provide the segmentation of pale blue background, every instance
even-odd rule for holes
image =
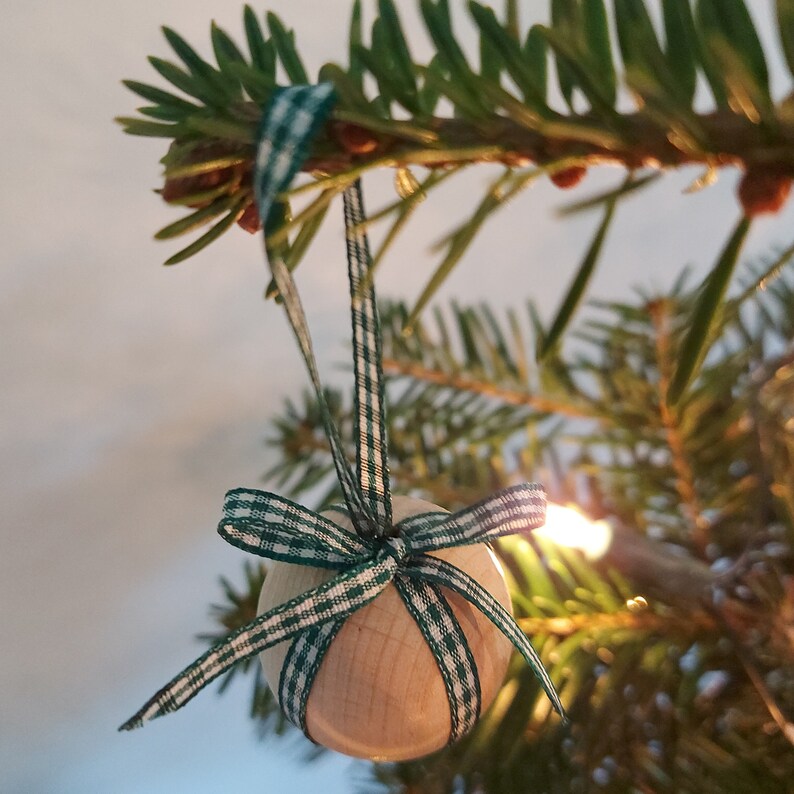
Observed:
[[[205,53],[211,17],[239,37],[242,5],[201,0],[125,3],[9,1],[0,28],[1,253],[0,285],[0,792],[347,792],[366,780],[366,768],[336,755],[306,767],[295,743],[258,742],[247,716],[247,681],[221,699],[207,691],[183,711],[133,734],[118,735],[115,727],[201,649],[193,635],[209,628],[207,605],[218,596],[217,574],[239,580],[243,555],[219,541],[213,532],[223,493],[231,486],[255,485],[272,458],[262,442],[269,419],[306,381],[281,311],[260,299],[266,277],[258,241],[237,230],[192,261],[165,271],[159,264],[175,247],[151,241],[152,232],[176,216],[149,192],[158,184],[162,142],[124,137],[109,120],[140,103],[118,83],[122,77],[155,80],[145,55],[169,56],[157,26],[170,23]],[[551,210],[569,197],[543,182],[496,218],[446,284],[441,298],[489,299],[497,309],[534,297],[548,317],[560,299],[597,218],[588,216],[560,225]],[[594,292],[618,297],[636,282],[664,287],[687,262],[701,270],[712,262],[736,216],[735,175],[725,171],[717,187],[683,199],[679,192],[699,174],[689,168],[621,209]],[[335,214],[299,277],[324,369],[339,380],[347,328],[341,222]],[[428,202],[381,272],[381,293],[414,300],[433,263],[426,250],[476,199],[489,176],[481,169]],[[271,6],[296,28],[311,67],[342,55],[349,1],[272,0]],[[757,223],[750,241],[750,254],[790,240],[794,212]],[[367,183],[370,207],[393,195],[388,174]],[[609,168],[587,178],[585,191],[616,182],[621,174]],[[778,69],[778,95],[791,88]],[[532,12],[542,12],[546,3],[529,2]]]

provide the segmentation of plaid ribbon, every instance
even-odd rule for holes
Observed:
[[[328,648],[348,615],[371,602],[392,582],[431,650],[445,685],[451,716],[450,743],[472,728],[480,713],[481,697],[476,665],[461,627],[443,592],[456,592],[485,615],[509,638],[531,667],[557,711],[566,718],[556,690],[534,648],[506,609],[468,574],[428,552],[493,540],[499,536],[541,527],[545,517],[545,493],[537,483],[510,487],[454,514],[439,510],[411,516],[393,525],[388,473],[380,331],[374,289],[365,279],[370,263],[367,239],[361,223],[365,217],[359,181],[344,192],[354,353],[357,457],[355,474],[351,469],[325,399],[301,302],[289,269],[274,252],[268,251],[271,269],[317,396],[346,504],[333,510],[349,517],[355,531],[276,494],[240,488],[227,492],[218,532],[229,544],[264,558],[335,570],[334,578],[274,608],[224,638],[157,692],[121,729],[130,730],[152,719],[180,708],[210,682],[238,663],[282,642],[291,641],[278,686],[279,702],[290,720],[306,731],[306,706],[313,681]],[[279,221],[278,196],[287,187],[305,158],[310,140],[332,107],[334,89],[328,84],[280,89],[273,94],[263,119],[254,183],[260,215],[267,235]]]

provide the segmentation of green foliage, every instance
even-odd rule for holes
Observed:
[[[794,175],[794,128],[786,104],[771,96],[767,62],[774,53],[765,53],[744,0],[714,1],[662,0],[662,31],[658,31],[644,2],[637,0],[551,0],[549,25],[522,26],[516,3],[507,3],[504,15],[473,0],[455,15],[441,0],[419,0],[420,14],[436,52],[426,64],[415,61],[394,0],[379,0],[368,38],[363,28],[361,2],[352,4],[347,66],[331,63],[322,66],[317,78],[334,82],[339,97],[333,120],[315,144],[305,169],[312,175],[290,191],[296,202],[315,191],[317,196],[273,233],[293,268],[299,264],[321,224],[330,201],[363,172],[384,167],[429,169],[421,178],[423,198],[463,166],[475,162],[499,162],[505,166],[466,221],[443,238],[441,259],[408,319],[412,324],[465,253],[482,226],[498,209],[542,176],[593,163],[612,162],[634,169],[691,163],[740,165],[752,176],[755,168],[774,168],[784,181]],[[136,81],[124,83],[149,103],[138,117],[118,119],[129,133],[174,139],[165,162],[165,200],[198,210],[158,232],[160,240],[191,231],[223,214],[211,230],[167,260],[171,264],[191,257],[252,211],[251,173],[257,124],[264,104],[276,86],[312,81],[300,56],[295,36],[272,12],[266,15],[265,33],[254,10],[244,7],[245,48],[213,23],[210,34],[216,65],[206,61],[172,29],[162,29],[180,64],[152,57],[150,63],[177,93]],[[688,361],[696,363],[720,304],[723,282],[716,266],[687,342]],[[377,217],[390,223],[379,259],[402,231],[419,204],[404,195]],[[560,311],[549,346],[564,329],[595,265],[586,260]],[[777,6],[780,45],[792,72],[792,3],[780,1]],[[466,15],[479,40],[480,68],[470,62],[454,28]],[[697,79],[701,78],[716,112],[694,110]],[[346,138],[346,129],[371,138],[363,150]],[[555,78],[566,106],[556,108],[549,83]],[[627,90],[637,101],[631,113],[618,108]],[[435,115],[442,99],[455,110],[451,118]],[[676,397],[690,376],[682,370],[671,392]],[[648,183],[646,174],[631,182],[634,191]]]
[[[551,0],[549,25],[522,26],[515,1],[501,13],[473,0],[453,16],[445,0],[419,0],[420,15],[436,50],[428,63],[416,63],[394,0],[380,0],[370,31],[363,30],[360,2],[353,2],[346,65],[324,64],[317,78],[334,82],[339,97],[332,120],[314,144],[303,180],[284,195],[282,223],[267,240],[294,269],[309,248],[334,197],[360,175],[379,167],[397,168],[400,196],[367,221],[390,223],[373,268],[435,187],[476,162],[503,165],[470,216],[442,239],[440,262],[415,307],[392,303],[382,308],[394,488],[455,509],[517,478],[542,479],[556,502],[577,501],[593,519],[609,515],[618,538],[604,558],[594,562],[539,536],[500,543],[517,613],[549,668],[574,722],[565,735],[526,669],[512,668],[492,708],[467,740],[421,762],[376,767],[374,776],[392,790],[431,792],[531,791],[784,792],[794,776],[794,443],[791,439],[794,398],[794,285],[782,270],[794,251],[787,248],[733,298],[728,291],[749,220],[741,217],[710,274],[696,290],[683,278],[667,296],[639,295],[635,303],[595,303],[566,347],[562,338],[586,292],[610,220],[620,200],[650,184],[662,166],[738,164],[752,176],[770,168],[783,181],[794,175],[794,134],[789,103],[772,96],[765,53],[743,0],[661,0],[661,28],[641,0]],[[251,171],[260,112],[276,86],[310,81],[293,32],[271,13],[261,20],[249,6],[244,10],[245,48],[214,24],[210,30],[214,63],[205,60],[172,29],[162,30],[177,60],[149,59],[169,90],[136,81],[124,83],[147,102],[138,117],[119,119],[127,133],[168,139],[163,198],[192,212],[157,233],[164,240],[214,224],[167,263],[182,261],[206,246],[252,210]],[[563,213],[600,208],[605,217],[549,330],[543,327],[534,308],[497,317],[485,305],[419,315],[489,218],[535,181],[602,162],[621,163],[630,175],[620,187],[571,203]],[[277,488],[328,503],[339,499],[316,401],[306,393],[273,422],[279,463],[267,474]],[[249,567],[241,591],[223,582],[225,603],[213,609],[222,635],[252,618],[265,571]],[[264,732],[285,728],[257,666],[240,666],[255,678],[252,714]],[[794,4],[777,0],[778,35],[787,66],[794,73]],[[335,391],[328,401],[344,438],[352,438],[351,404]],[[456,35],[465,14],[478,39],[479,64],[475,66]],[[636,104],[624,112],[627,92]]]
[[[790,716],[794,711],[792,617],[794,613],[794,446],[788,433],[794,402],[794,282],[782,271],[794,248],[748,273],[742,292],[728,300],[712,329],[705,365],[675,409],[668,406],[667,396],[677,339],[687,333],[687,318],[701,295],[682,278],[667,296],[638,296],[636,303],[595,303],[576,333],[572,353],[553,352],[538,366],[527,361],[534,340],[515,311],[499,319],[485,306],[459,307],[418,322],[411,337],[400,333],[408,310],[401,304],[384,305],[384,352],[391,412],[392,472],[396,488],[454,508],[518,478],[543,479],[556,502],[576,501],[592,517],[609,516],[616,533],[612,548],[595,562],[540,535],[505,539],[499,545],[519,623],[531,635],[574,723],[566,734],[533,679],[519,664],[512,667],[491,709],[466,740],[422,761],[374,767],[372,776],[389,790],[418,792],[615,791],[694,792],[784,792],[794,772]],[[307,395],[273,423],[281,461],[270,474],[281,488],[330,500],[331,464],[315,402]],[[353,425],[349,405],[336,394],[332,409],[347,438]],[[227,627],[242,617],[233,598]],[[254,603],[259,582],[250,581],[247,603]],[[255,702],[264,697],[259,682]]]
[[[681,345],[681,359],[674,376],[667,395],[668,401],[674,403],[679,400],[695,370],[699,367],[705,355],[709,339],[709,332],[721,307],[723,297],[727,291],[741,248],[750,226],[750,219],[742,218],[731,236],[714,268],[704,283],[699,297],[692,315],[692,323]]]
[[[681,338],[689,332],[687,318],[701,291],[678,288],[668,297],[643,300],[642,305],[596,304],[606,316],[585,322],[574,336],[600,354],[601,361],[579,354],[568,362],[555,353],[533,368],[526,358],[534,340],[521,330],[521,319],[512,311],[501,324],[486,307],[452,307],[449,318],[436,311],[432,325],[420,321],[411,335],[401,333],[407,310],[401,303],[383,306],[384,366],[388,375],[393,476],[399,489],[411,490],[417,481],[435,483],[424,495],[448,504],[463,504],[494,489],[517,460],[530,459],[515,450],[528,437],[533,459],[528,468],[543,465],[553,477],[554,465],[547,455],[564,440],[583,446],[582,471],[609,472],[616,480],[613,510],[623,504],[632,511],[618,514],[627,524],[645,529],[661,515],[667,528],[681,527],[689,509],[680,492],[681,473],[672,457],[661,467],[659,455],[675,447],[670,436],[680,435],[693,477],[717,484],[708,490],[708,511],[745,502],[755,509],[765,499],[760,492],[751,497],[728,471],[736,460],[748,460],[749,435],[742,431],[749,408],[732,390],[777,347],[787,344],[791,292],[783,280],[761,292],[759,327],[749,329],[742,313],[757,296],[752,286],[727,304],[710,335],[710,352],[705,366],[676,410],[668,410],[666,398]],[[332,472],[315,404],[307,395],[300,407],[291,402],[276,423],[275,443],[283,460],[269,476],[278,476],[277,486],[299,495],[318,484],[319,471]],[[352,426],[349,410],[336,392],[334,407],[344,432]],[[767,271],[778,276],[794,252],[790,247],[771,262]],[[559,425],[560,417],[590,420],[574,434]],[[645,477],[653,481],[652,499],[646,507],[639,498]],[[728,455],[715,444],[737,444]],[[717,386],[727,395],[724,403],[714,397]],[[668,538],[685,544],[686,538],[676,532]]]
[[[630,181],[628,179],[621,190],[612,193],[607,201],[603,220],[599,226],[573,281],[555,317],[547,334],[538,340],[537,358],[542,361],[559,342],[573,315],[581,301],[594,270],[608,229],[612,220],[617,200],[623,194]]]

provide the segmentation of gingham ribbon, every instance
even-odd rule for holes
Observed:
[[[481,707],[480,688],[475,662],[463,632],[445,596],[445,591],[456,592],[490,619],[515,646],[530,665],[557,711],[565,717],[559,697],[535,650],[507,610],[464,571],[428,553],[442,549],[489,541],[501,536],[542,526],[545,515],[545,493],[537,483],[510,487],[452,515],[439,510],[412,516],[393,525],[387,466],[387,450],[379,323],[374,291],[366,280],[369,258],[360,185],[356,181],[344,193],[354,347],[357,457],[355,474],[351,471],[324,396],[302,307],[292,276],[282,260],[269,251],[269,263],[317,396],[345,500],[335,513],[350,517],[354,530],[278,495],[251,489],[235,489],[227,493],[218,531],[225,540],[240,549],[270,559],[335,570],[334,578],[272,609],[224,638],[155,694],[121,729],[128,730],[180,708],[206,685],[238,663],[274,645],[292,640],[279,681],[278,699],[288,718],[305,731],[306,702],[323,657],[347,616],[374,600],[392,582],[431,650],[445,685],[451,714],[450,743],[465,734],[476,723]],[[279,89],[271,99],[263,120],[254,183],[259,211],[267,234],[281,218],[274,206],[305,158],[308,144],[333,104],[333,88],[328,84]]]

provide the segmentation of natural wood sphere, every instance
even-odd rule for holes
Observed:
[[[318,743],[348,755],[380,761],[397,761],[421,757],[443,747],[448,741],[451,721],[445,688],[434,657],[415,622],[406,609],[394,585],[390,584],[374,601],[349,616],[329,648],[318,671],[307,704],[306,722],[309,735]],[[512,649],[511,643],[482,613],[454,592],[444,589],[444,593],[464,632],[476,663],[481,686],[483,713],[491,703],[503,682]],[[272,563],[259,599],[260,614],[334,577],[333,571],[279,562]],[[433,553],[466,572],[488,591],[510,612],[512,605],[500,565],[487,544],[475,544]],[[289,640],[260,653],[264,674],[272,690],[277,693],[280,675],[290,644]],[[404,497],[393,498],[394,523],[414,514],[442,510],[426,501]],[[348,517],[330,510],[324,515],[352,530]]]

